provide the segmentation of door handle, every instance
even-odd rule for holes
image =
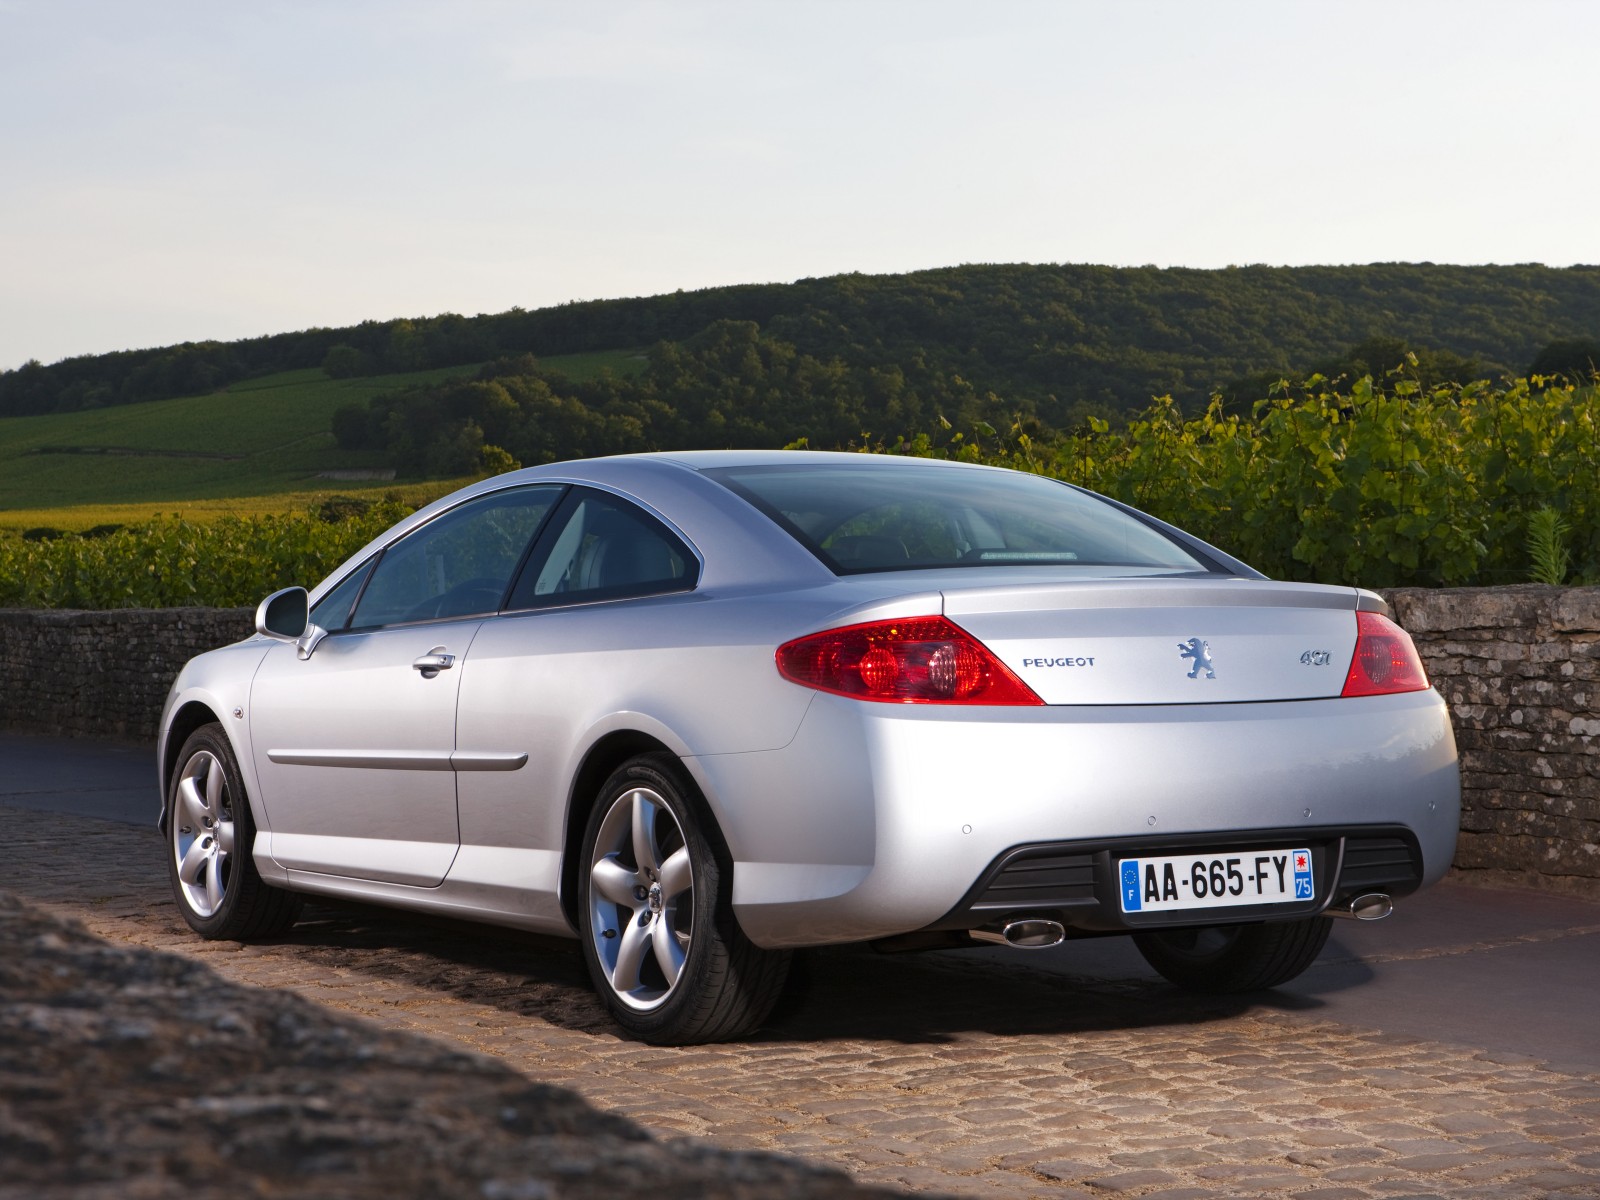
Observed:
[[[426,654],[415,659],[412,664],[413,668],[421,673],[424,678],[435,678],[441,671],[454,667],[455,655],[444,652],[444,647],[440,646],[432,649]]]

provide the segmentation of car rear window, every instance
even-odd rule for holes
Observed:
[[[1137,567],[1200,572],[1208,569],[1171,538],[1104,501],[1051,479],[1003,470],[962,469],[897,459],[857,464],[792,464],[709,468],[703,472],[760,509],[840,575],[926,568],[1061,565]]]

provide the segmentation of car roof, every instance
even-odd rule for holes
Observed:
[[[799,452],[694,452],[685,454],[649,453],[561,461],[517,470],[472,483],[429,504],[393,525],[339,565],[322,583],[310,590],[315,604],[340,576],[383,546],[392,543],[451,508],[489,492],[542,483],[576,484],[609,490],[631,500],[675,530],[692,546],[725,545],[733,547],[705,577],[705,582],[773,580],[800,585],[834,581],[835,576],[796,541],[776,531],[767,517],[700,472],[706,466],[790,461],[798,463],[861,459],[859,455]]]
[[[310,595],[315,603],[349,568],[453,506],[489,492],[541,483],[580,484],[609,490],[641,505],[696,547],[724,547],[728,550],[707,561],[702,583],[741,586],[832,587],[859,600],[870,593],[895,594],[908,588],[933,586],[932,579],[903,579],[893,572],[855,577],[839,577],[793,537],[777,535],[770,518],[705,473],[719,468],[768,467],[862,467],[885,472],[939,470],[1014,474],[1009,469],[979,464],[885,454],[799,450],[694,450],[639,453],[562,461],[524,468],[475,482],[428,505],[397,523],[340,564]],[[1265,578],[1246,565],[1176,529],[1155,521],[1185,546],[1191,545],[1239,576]],[[1004,582],[997,570],[993,582]]]
[[[783,465],[790,466],[827,466],[848,465],[896,467],[916,465],[958,469],[999,469],[980,464],[965,463],[946,460],[873,453],[799,450],[701,450],[697,451],[662,452],[621,457],[647,458],[674,462],[699,470],[710,468]]]

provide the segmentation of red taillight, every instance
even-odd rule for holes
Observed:
[[[786,679],[812,688],[873,701],[913,703],[949,703],[979,705],[1040,705],[1044,702],[981,643],[943,616],[859,624],[814,634],[784,644],[776,653],[777,668]]]
[[[1356,613],[1358,638],[1348,675],[1341,695],[1347,697],[1400,693],[1427,689],[1429,684],[1423,665],[1409,635],[1391,620],[1377,613],[1362,611]]]

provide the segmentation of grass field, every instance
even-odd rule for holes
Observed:
[[[82,532],[101,526],[139,524],[160,517],[173,516],[203,524],[225,516],[248,517],[309,510],[334,497],[379,497],[393,495],[410,506],[421,506],[472,481],[472,476],[458,479],[400,483],[327,481],[324,489],[251,496],[78,505],[50,508],[0,510],[0,535],[44,527],[69,532]]]
[[[610,350],[604,351],[539,358],[540,367],[558,372],[577,382],[591,381],[607,371],[622,377],[632,377],[642,373],[647,365],[647,359],[643,350]]]
[[[317,478],[325,470],[384,470],[382,455],[341,452],[329,431],[331,416],[342,405],[410,385],[473,373],[475,365],[433,371],[332,381],[319,369],[289,372],[238,383],[218,393],[73,413],[0,419],[0,529],[19,530],[42,526],[79,531],[101,524],[128,524],[157,514],[179,512],[189,518],[300,509],[331,494],[400,489],[409,495],[413,481],[350,481]],[[638,352],[624,350],[547,358],[540,364],[582,382],[607,370],[624,375],[638,374],[645,364]],[[418,494],[440,495],[453,484],[428,483]]]

